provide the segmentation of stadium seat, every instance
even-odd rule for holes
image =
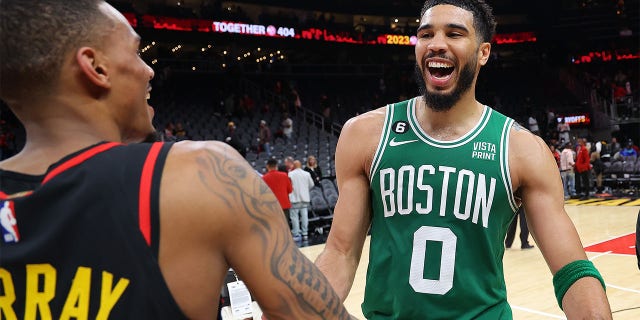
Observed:
[[[310,190],[311,206],[311,210],[317,215],[321,217],[331,215],[332,211],[323,194],[323,190],[319,186],[315,186]]]
[[[320,180],[320,185],[323,191],[323,194],[328,201],[329,195],[338,195],[338,191],[335,185],[331,179],[326,178]]]

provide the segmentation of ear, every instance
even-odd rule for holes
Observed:
[[[491,44],[488,42],[482,42],[480,46],[478,54],[478,60],[481,66],[485,66],[488,61],[490,56],[491,50]]]
[[[102,55],[93,48],[89,47],[81,47],[76,54],[76,59],[83,75],[93,84],[99,87],[106,88],[110,88],[111,86],[110,80],[108,74],[108,68]]]

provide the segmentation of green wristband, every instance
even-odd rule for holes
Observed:
[[[606,291],[606,285],[601,275],[590,260],[576,260],[562,267],[553,277],[553,283],[559,307],[562,309],[562,300],[568,289],[578,280],[584,277],[593,277],[599,280]]]

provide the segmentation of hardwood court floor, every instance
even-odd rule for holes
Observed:
[[[551,274],[538,248],[521,250],[517,231],[513,247],[505,252],[504,265],[508,296],[508,300],[512,306],[514,319],[565,319],[564,314],[558,307],[554,294]],[[603,252],[586,252],[589,258],[601,272],[607,285],[607,293],[613,313],[613,318],[617,320],[640,320],[640,272],[635,255],[617,254],[615,250],[608,250],[605,243]],[[566,210],[575,224],[584,246],[586,247],[623,236],[628,240],[630,234],[634,234],[639,206],[599,206],[582,204],[584,205],[567,205]],[[364,319],[360,307],[364,293],[364,286],[369,253],[369,237],[367,237],[360,264],[358,268],[353,286],[345,304],[349,312],[360,319]],[[313,261],[325,246],[323,244],[301,248],[302,252]],[[626,249],[630,249],[629,244],[625,243]]]

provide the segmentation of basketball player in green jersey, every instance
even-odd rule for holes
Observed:
[[[490,7],[482,1],[462,0],[427,0],[423,8],[415,48],[417,76],[422,83],[422,95],[357,116],[345,124],[338,143],[336,155],[336,173],[340,193],[326,247],[316,261],[343,300],[347,297],[353,282],[367,232],[371,230],[370,255],[362,310],[367,319],[512,319],[512,314],[507,299],[502,263],[505,233],[519,206],[524,205],[532,233],[553,275],[557,300],[569,319],[611,319],[611,313],[601,276],[587,259],[577,232],[564,209],[562,185],[554,159],[541,139],[520,127],[509,118],[478,102],[475,96],[475,85],[479,70],[489,59],[495,24]]]

